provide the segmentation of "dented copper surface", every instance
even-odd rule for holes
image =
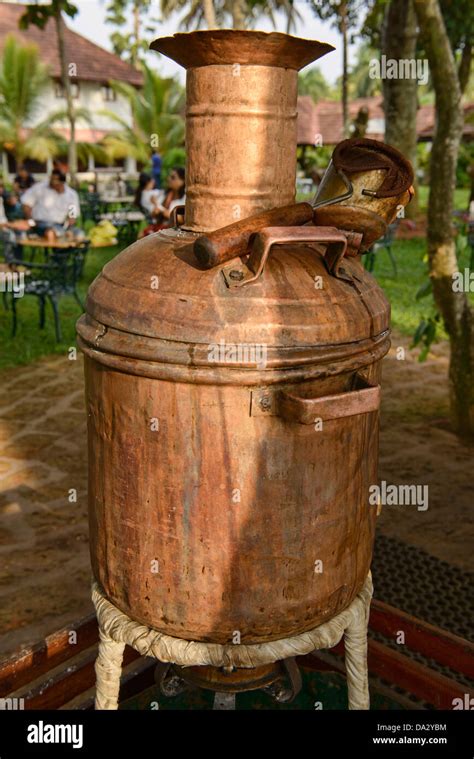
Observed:
[[[136,243],[109,262],[89,290],[85,314],[78,323],[79,344],[85,355],[89,451],[89,499],[91,554],[94,574],[109,599],[130,616],[168,634],[192,640],[232,643],[237,632],[241,643],[274,640],[310,629],[344,609],[359,591],[370,568],[376,513],[368,501],[368,486],[376,481],[380,360],[389,348],[389,305],[381,289],[355,256],[339,260],[345,238],[335,231],[326,234],[326,243],[297,232],[290,240],[273,239],[257,278],[242,287],[229,287],[221,266],[204,270],[193,255],[193,231],[166,230]],[[293,113],[297,68],[323,52],[324,45],[273,34],[228,31],[181,34],[153,45],[188,66],[189,199],[185,226],[207,230],[232,221],[232,203],[237,199],[244,214],[293,200],[295,146]],[[240,65],[240,77],[233,78],[231,64]],[[334,270],[343,266],[345,278],[334,276]],[[253,128],[260,118],[268,128]],[[328,265],[333,242],[334,266]],[[256,86],[250,93],[243,87],[251,82]]]

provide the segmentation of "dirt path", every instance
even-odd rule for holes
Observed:
[[[83,401],[82,360],[71,361],[66,357],[56,357],[1,373],[0,427],[0,655],[10,652],[49,633],[92,610],[89,595],[90,572],[87,539],[85,415]],[[396,360],[396,346],[409,346],[406,339],[394,338],[392,350],[384,365],[380,477],[393,484],[429,484],[429,510],[421,512],[412,507],[385,507],[379,519],[379,530],[421,547],[440,558],[464,568],[472,568],[473,521],[471,514],[472,450],[461,444],[447,427],[447,345],[437,346],[428,362],[421,366],[408,351],[405,361]],[[72,489],[77,490],[77,501],[69,500]]]
[[[448,363],[448,346],[446,342],[435,346],[428,360],[421,365],[417,360],[418,351],[409,352],[407,339],[394,336],[391,350],[383,364],[383,392],[380,443],[379,476],[388,483],[428,485],[429,500],[427,511],[421,511],[412,506],[384,506],[377,527],[386,534],[397,537],[465,570],[473,570],[472,547],[474,543],[474,526],[472,477],[474,448],[464,444],[449,430]],[[397,360],[397,349],[400,345],[406,349],[406,360]]]

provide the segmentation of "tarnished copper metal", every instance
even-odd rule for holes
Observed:
[[[261,689],[273,683],[284,675],[281,663],[275,663],[259,666],[258,668],[244,669],[237,668],[227,672],[223,668],[219,669],[211,666],[182,667],[174,666],[173,671],[186,682],[193,686],[223,692],[237,693],[247,691]]]
[[[357,375],[353,378],[357,381],[354,389],[347,392],[321,397],[307,397],[284,391],[279,392],[277,400],[278,415],[289,421],[295,421],[302,424],[313,424],[315,419],[319,419],[323,422],[329,420],[359,415],[377,411],[380,405],[380,385],[371,386],[359,379]]]
[[[343,207],[348,206],[354,211],[369,212],[389,225],[410,201],[414,194],[413,183],[413,170],[410,164],[398,150],[384,143],[369,139],[345,140],[337,146],[327,169],[319,186],[315,201],[316,206],[337,199],[337,205]],[[371,223],[369,218],[364,219],[361,215],[358,228],[365,224],[367,231],[367,237],[373,237],[376,229],[376,223]],[[336,206],[325,206],[328,210]],[[348,193],[348,183],[351,189]]]
[[[367,209],[346,204],[339,203],[314,209],[313,216],[313,221],[316,226],[333,226],[344,231],[350,231],[362,235],[361,243],[358,250],[347,250],[345,255],[354,255],[360,252],[364,252],[372,246],[374,242],[383,237],[387,229],[387,224],[385,220],[375,212]]]
[[[313,217],[313,207],[308,203],[299,203],[284,207],[280,207],[251,216],[203,236],[197,237],[193,249],[197,259],[206,268],[211,268],[239,256],[246,255],[251,236],[260,230],[270,226],[296,226],[303,225],[311,221]]]
[[[263,271],[272,246],[286,244],[296,244],[325,243],[324,260],[328,269],[335,277],[352,281],[350,277],[341,266],[341,262],[347,251],[348,244],[357,249],[361,240],[361,236],[351,232],[344,233],[334,227],[323,227],[303,226],[298,228],[280,227],[268,227],[260,230],[254,236],[251,252],[245,264],[240,265],[233,263],[223,269],[223,273],[226,283],[230,287],[241,287],[246,286],[259,278]]]
[[[270,641],[309,630],[344,609],[360,590],[370,567],[376,514],[368,499],[368,487],[377,481],[378,391],[381,358],[389,348],[389,305],[380,287],[356,257],[344,258],[345,278],[337,277],[327,262],[327,242],[303,239],[295,227],[293,237],[272,247],[258,278],[243,287],[228,287],[220,267],[204,270],[192,252],[197,235],[188,230],[165,230],[137,242],[108,263],[89,289],[85,314],[78,323],[79,344],[85,355],[86,397],[88,418],[90,542],[93,572],[108,598],[131,617],[175,637],[223,643]],[[257,155],[233,132],[241,153],[223,141],[214,124],[239,92],[250,111],[256,101],[237,84],[223,88],[223,70],[231,64],[211,61],[191,70],[196,110],[211,96],[220,106],[208,120],[212,141],[200,129],[201,151],[192,146],[189,168],[192,193],[186,213],[187,224],[213,228],[228,220],[233,185],[245,209],[261,209],[263,187],[272,188],[271,206],[284,201],[273,193],[288,193],[295,148],[281,120],[282,142],[269,122],[272,145],[257,129]],[[249,63],[248,50],[255,48],[255,60],[266,61],[274,47],[275,35],[228,32],[224,36],[242,70],[243,81],[256,81],[256,67],[265,79],[267,63]],[[198,37],[180,35],[184,59],[189,55],[185,40],[214,43],[216,32],[200,32]],[[270,76],[265,81],[293,91],[289,76],[274,64],[277,80]],[[330,242],[338,255],[349,236],[333,231]],[[270,107],[269,91],[257,86],[260,106]],[[214,205],[208,189],[217,184],[225,189]],[[291,40],[282,46],[282,62],[297,43]],[[239,124],[245,123],[244,109],[235,101]],[[290,103],[278,89],[271,102]],[[187,115],[192,123],[205,116]],[[154,45],[164,51],[168,43]]]
[[[182,64],[187,69],[186,92],[186,214],[184,228],[194,231],[210,231],[276,206],[284,206],[294,202],[296,170],[295,154],[296,136],[297,70],[333,49],[329,44],[305,40],[278,33],[244,32],[217,30],[211,32],[195,32],[157,40],[150,46]]]

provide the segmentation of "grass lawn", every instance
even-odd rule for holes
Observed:
[[[454,208],[458,211],[466,211],[468,207],[468,203],[470,192],[469,188],[455,188],[454,199]],[[418,195],[419,207],[421,211],[426,212],[428,207],[429,191],[429,186],[418,186]],[[310,202],[313,200],[314,194],[302,193],[297,193],[296,198],[297,202]]]
[[[397,330],[406,335],[413,335],[422,317],[428,317],[433,311],[433,300],[431,295],[416,301],[416,294],[419,289],[427,280],[427,263],[423,260],[426,253],[426,238],[414,238],[410,240],[400,240],[393,243],[392,249],[397,262],[398,270],[398,277],[394,277],[391,263],[387,252],[382,249],[377,252],[373,274],[384,289],[391,303],[392,313],[392,328]],[[459,259],[459,270],[469,267],[470,249],[465,249]],[[447,337],[441,325],[439,331],[439,337]],[[471,298],[474,304],[474,294],[470,294]]]
[[[454,201],[454,206],[457,211],[466,211],[468,208],[468,203],[470,191],[469,188],[455,188]],[[420,210],[425,211],[428,209],[429,186],[419,186],[418,191],[418,197]]]
[[[40,330],[38,326],[38,298],[30,296],[17,300],[18,325],[16,338],[11,337],[11,317],[9,311],[5,311],[0,299],[0,369],[19,364],[27,364],[39,357],[55,353],[66,354],[69,347],[75,346],[75,324],[81,312],[79,306],[72,297],[63,297],[60,302],[60,312],[63,335],[63,343],[56,343],[51,308],[47,305],[45,330]],[[409,240],[394,241],[393,249],[398,265],[398,277],[394,278],[388,254],[383,249],[377,253],[374,273],[387,294],[392,306],[392,326],[404,334],[413,335],[422,317],[429,316],[432,308],[432,296],[417,301],[415,297],[419,287],[427,280],[427,264],[423,261],[426,243],[422,237]],[[118,246],[107,248],[91,249],[87,256],[83,282],[79,288],[81,297],[85,297],[88,286],[102,269],[103,265],[117,254],[118,250]],[[469,252],[467,249],[460,260],[460,270],[468,266]],[[443,338],[444,334],[441,329],[439,336]]]
[[[66,354],[69,347],[75,346],[75,324],[81,313],[81,309],[73,297],[67,296],[60,299],[59,305],[63,342],[57,343],[55,337],[53,315],[51,307],[47,302],[45,328],[41,331],[38,326],[39,314],[38,298],[34,296],[26,296],[17,300],[17,332],[14,339],[11,334],[11,312],[5,310],[0,298],[0,369],[20,364],[27,364],[39,357],[55,353]],[[87,253],[83,280],[78,288],[81,299],[84,300],[89,285],[107,262],[117,254],[118,246],[92,249]]]

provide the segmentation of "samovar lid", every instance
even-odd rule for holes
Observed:
[[[98,360],[126,371],[158,376],[155,364],[166,365],[169,377],[178,376],[172,367],[195,367],[194,380],[181,376],[182,381],[199,381],[199,371],[216,367],[211,348],[225,346],[265,346],[266,359],[265,374],[274,373],[275,382],[282,372],[304,376],[312,365],[330,365],[335,373],[339,360],[369,363],[387,351],[390,309],[386,297],[374,278],[353,258],[345,258],[342,263],[347,279],[337,278],[328,272],[321,245],[275,245],[259,278],[240,288],[229,287],[224,274],[232,263],[204,271],[197,262],[191,249],[195,235],[168,230],[140,240],[108,263],[89,289],[85,316],[77,323],[81,348]],[[262,367],[246,367],[245,381],[257,383]],[[243,364],[228,364],[229,376]],[[241,261],[236,258],[236,271]]]
[[[244,30],[205,30],[186,33],[178,33],[172,36],[159,38],[150,44],[150,48],[171,58],[186,69],[210,65],[230,65],[236,63],[243,65],[258,65],[293,69],[297,71],[335,49],[332,45],[319,41],[300,38],[277,32],[250,31]]]

